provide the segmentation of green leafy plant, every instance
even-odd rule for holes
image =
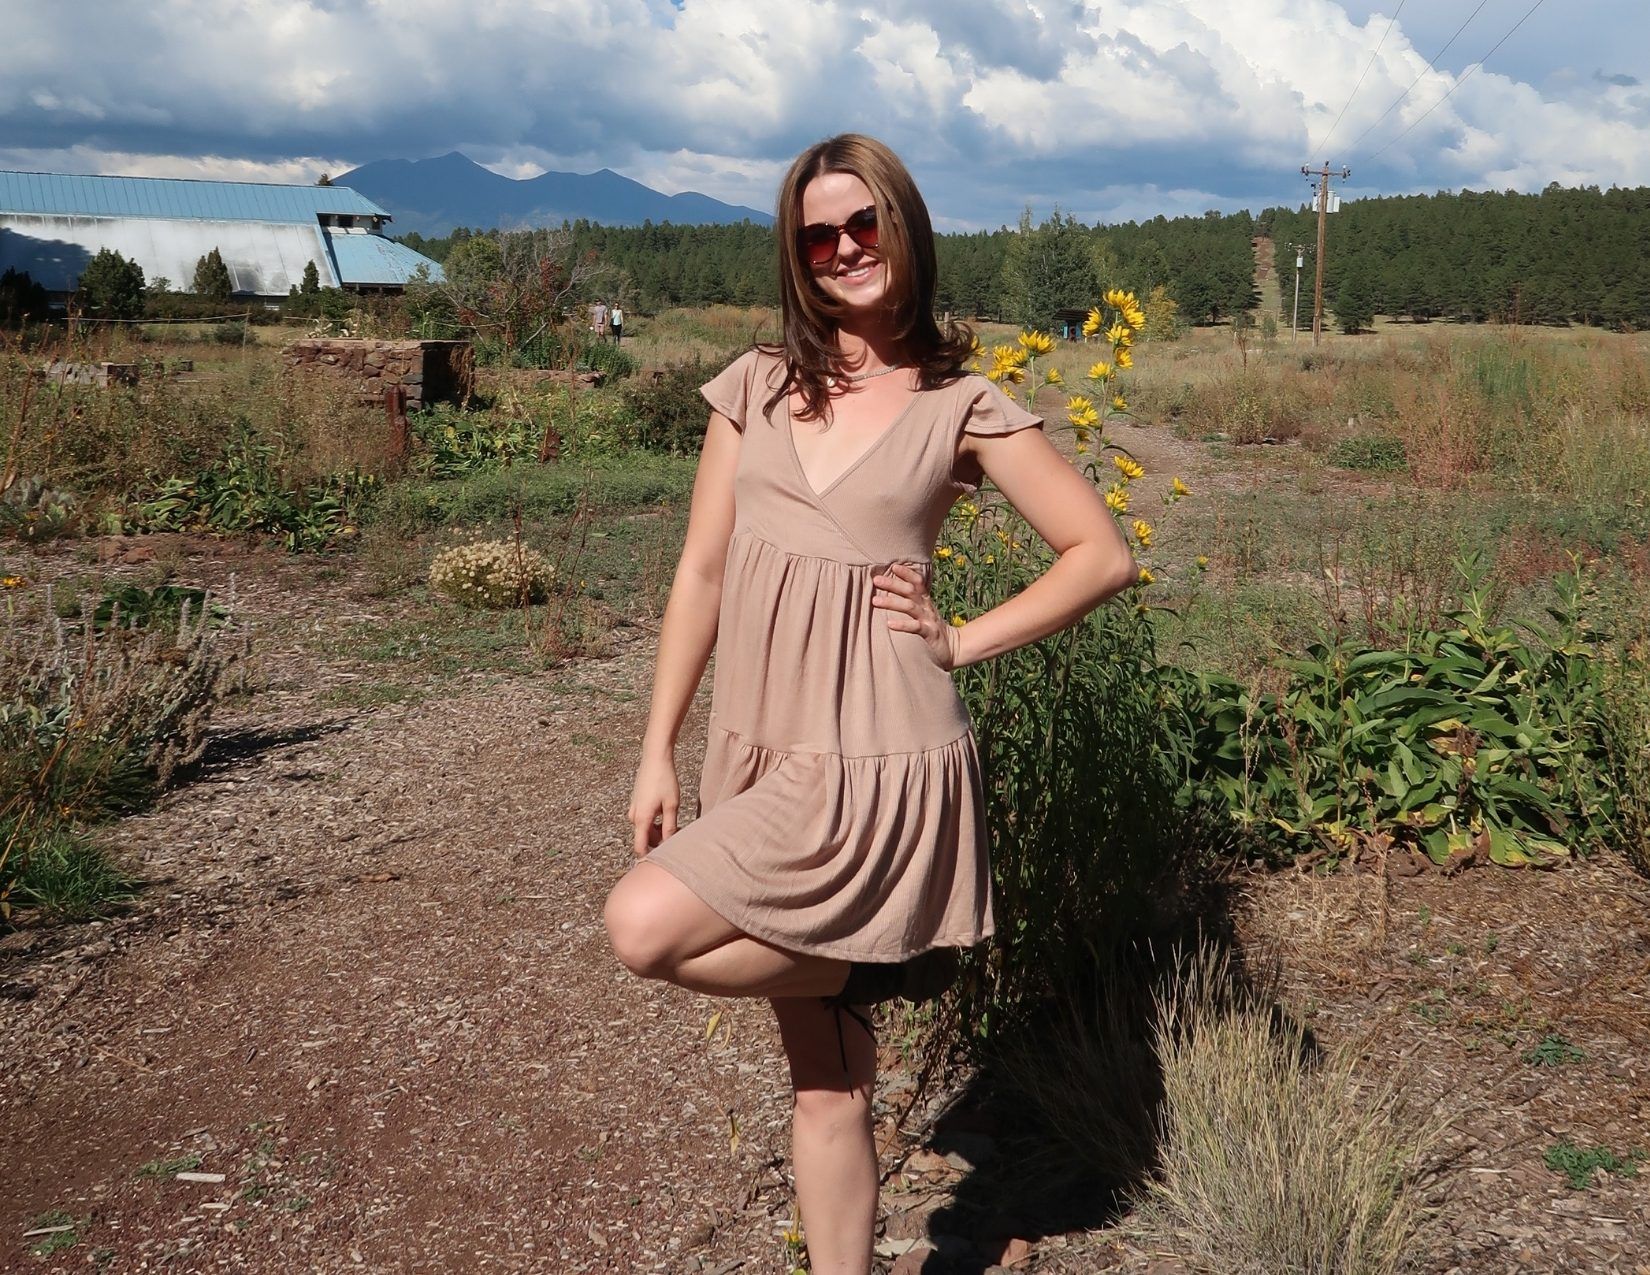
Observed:
[[[1276,691],[1261,691],[1212,674],[1178,673],[1182,704],[1197,725],[1193,749],[1199,790],[1219,797],[1244,835],[1297,853],[1314,849],[1338,856],[1366,846],[1412,846],[1442,865],[1467,854],[1513,867],[1562,856],[1602,838],[1610,806],[1591,754],[1597,698],[1597,638],[1586,618],[1586,585],[1575,576],[1560,582],[1552,632],[1527,640],[1491,618],[1486,571],[1475,557],[1461,562],[1465,599],[1441,629],[1419,633],[1405,649],[1362,649],[1328,637],[1299,656],[1275,661],[1284,678]]]
[[[278,535],[290,552],[317,551],[351,535],[380,488],[378,479],[359,470],[330,474],[309,483],[293,484],[282,475],[276,447],[244,433],[233,439],[220,462],[189,477],[164,479],[143,498],[128,505],[123,526],[129,532],[181,531],[252,532]]]
[[[1641,1152],[1633,1151],[1623,1158],[1602,1145],[1583,1149],[1567,1139],[1549,1146],[1542,1159],[1548,1168],[1563,1175],[1574,1190],[1585,1190],[1592,1186],[1596,1175],[1601,1170],[1613,1175],[1632,1178],[1638,1176],[1638,1165],[1644,1157]]]
[[[1583,1061],[1586,1057],[1585,1053],[1562,1036],[1555,1034],[1548,1034],[1535,1046],[1525,1052],[1522,1057],[1526,1064],[1542,1067],[1556,1067]]]

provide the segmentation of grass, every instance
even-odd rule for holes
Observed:
[[[34,910],[44,917],[66,921],[80,921],[106,916],[134,899],[139,884],[87,833],[64,823],[22,828],[21,835],[33,841],[21,854],[22,869],[13,888],[11,901],[16,907]],[[0,821],[0,834],[7,828],[6,823]]]
[[[167,1179],[174,1177],[177,1173],[194,1171],[200,1167],[203,1158],[197,1153],[185,1153],[169,1159],[156,1159],[146,1162],[136,1170],[135,1175],[140,1178]]]
[[[52,1232],[36,1238],[29,1250],[32,1256],[47,1257],[69,1250],[79,1244],[91,1222],[91,1218],[77,1218],[63,1209],[54,1209],[38,1215],[30,1223],[28,1231],[46,1230]]]
[[[1235,1275],[1272,1275],[1280,1271],[1383,1275],[1407,1268],[1420,1253],[1425,1217],[1417,1186],[1418,1163],[1432,1136],[1430,1127],[1407,1124],[1394,1083],[1371,1084],[1356,1071],[1351,1053],[1321,1058],[1303,1026],[1237,987],[1225,959],[1204,951],[1161,999],[1155,1045],[1164,1084],[1159,1167],[1127,1225],[1137,1240],[1154,1251],[1172,1252],[1195,1271]]]

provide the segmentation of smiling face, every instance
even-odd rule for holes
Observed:
[[[864,248],[844,231],[837,236],[836,250],[830,259],[819,265],[803,262],[818,289],[849,312],[863,315],[882,310],[889,288],[888,268],[878,250]],[[798,219],[803,226],[814,224],[841,225],[863,209],[876,203],[871,189],[858,177],[846,172],[827,172],[813,179],[803,188]]]

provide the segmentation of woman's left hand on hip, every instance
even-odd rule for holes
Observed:
[[[951,670],[956,664],[956,630],[940,616],[932,600],[924,575],[920,570],[905,563],[894,563],[888,569],[873,577],[871,582],[876,590],[872,599],[872,606],[888,612],[887,622],[890,629],[919,635],[927,646],[930,656],[941,669]]]

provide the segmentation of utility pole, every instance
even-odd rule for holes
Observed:
[[[1303,165],[1300,172],[1309,179],[1317,177],[1317,250],[1313,329],[1314,346],[1321,342],[1323,307],[1323,287],[1326,247],[1326,220],[1329,207],[1330,183],[1334,176],[1326,163],[1321,170],[1315,170]],[[1350,168],[1343,167],[1337,175],[1343,180],[1350,178]]]
[[[1291,344],[1296,343],[1298,336],[1298,319],[1300,288],[1300,276],[1303,265],[1304,245],[1297,243],[1293,245],[1295,254],[1294,302],[1292,316],[1292,329]]]

